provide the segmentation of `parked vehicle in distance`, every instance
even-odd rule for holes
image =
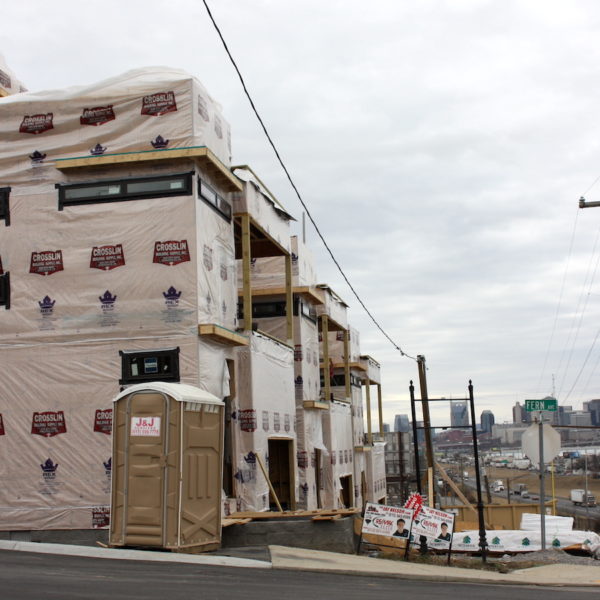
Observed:
[[[504,491],[505,489],[504,485],[502,480],[496,480],[493,484],[493,489],[494,493],[498,493]]]
[[[596,500],[593,494],[588,493],[586,497],[585,490],[581,489],[572,489],[570,492],[570,498],[574,505],[586,506],[591,507],[596,507]]]
[[[514,489],[514,494],[516,495],[520,495],[527,498],[529,497],[529,494],[527,485],[522,483],[519,483]]]

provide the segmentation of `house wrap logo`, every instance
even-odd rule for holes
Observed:
[[[115,245],[107,245],[92,248],[90,260],[90,268],[94,268],[106,271],[125,265],[125,259],[123,249],[121,244],[117,244]]]
[[[213,267],[213,249],[205,244],[203,247],[203,263],[208,271],[212,271]]]
[[[40,308],[40,312],[43,317],[51,316],[53,313],[53,311],[56,300],[52,300],[47,294],[41,301],[37,301]]]
[[[54,251],[50,251],[32,252],[29,272],[46,276],[64,270],[62,250],[56,250]]]
[[[153,263],[163,264],[169,266],[173,266],[185,262],[190,261],[190,254],[187,240],[176,241],[171,240],[169,241],[156,241],[154,247],[154,252]]]
[[[33,412],[31,432],[32,435],[40,435],[44,437],[51,437],[68,432],[67,431],[65,417],[63,411],[48,411],[44,412]]]
[[[178,291],[172,286],[165,292],[163,292],[163,296],[165,299],[165,304],[167,308],[174,308],[178,307],[180,298],[183,291]]]
[[[209,122],[209,117],[208,106],[206,101],[204,97],[199,93],[197,98],[198,102],[198,112],[205,122]]]
[[[112,429],[112,422],[113,412],[112,407],[108,409],[98,409],[95,411],[93,431],[102,433],[110,436]]]
[[[116,295],[112,295],[109,290],[106,290],[104,294],[98,297],[101,305],[101,308],[104,313],[111,312],[114,310],[115,305],[117,297]]]
[[[96,529],[105,528],[109,526],[110,522],[110,506],[98,506],[92,508],[92,529]]]
[[[151,116],[160,116],[167,113],[177,111],[177,107],[175,99],[175,95],[173,91],[168,91],[144,96],[142,102],[141,114]]]
[[[80,117],[80,124],[83,125],[99,126],[116,119],[112,104],[107,106],[102,106],[91,108],[84,108],[81,116]]]
[[[21,133],[40,134],[48,130],[53,129],[53,113],[45,113],[47,114],[25,115],[20,125],[19,132]]]
[[[49,457],[44,463],[40,464],[41,469],[44,480],[54,480],[56,476],[56,472],[59,465],[53,462]]]

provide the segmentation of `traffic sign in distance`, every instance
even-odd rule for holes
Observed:
[[[533,465],[539,467],[540,460],[539,443],[539,424],[533,424],[524,431],[522,438],[522,451],[531,461]],[[561,449],[561,441],[560,434],[547,423],[543,425],[543,463],[545,464],[550,462],[557,456]]]
[[[525,399],[525,410],[529,412],[540,411],[544,411],[553,412],[557,411],[557,401],[555,398],[548,397],[541,399]]]

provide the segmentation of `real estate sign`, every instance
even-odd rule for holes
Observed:
[[[425,536],[429,547],[440,549],[446,549],[450,547],[454,528],[454,514],[435,509],[424,505],[418,516],[414,521],[412,529],[413,539],[413,543],[419,543],[419,536]]]
[[[388,537],[409,538],[413,519],[413,510],[408,508],[389,506],[371,503],[367,503],[363,521],[362,533]]]

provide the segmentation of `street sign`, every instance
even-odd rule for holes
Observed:
[[[539,466],[540,459],[539,438],[539,424],[533,424],[523,432],[522,441],[522,451],[531,461],[535,466]],[[550,462],[557,456],[561,449],[561,441],[560,434],[547,423],[543,425],[543,463],[545,464]]]
[[[525,410],[529,412],[540,411],[544,411],[553,412],[557,411],[557,401],[555,398],[548,397],[541,399],[525,399]]]

